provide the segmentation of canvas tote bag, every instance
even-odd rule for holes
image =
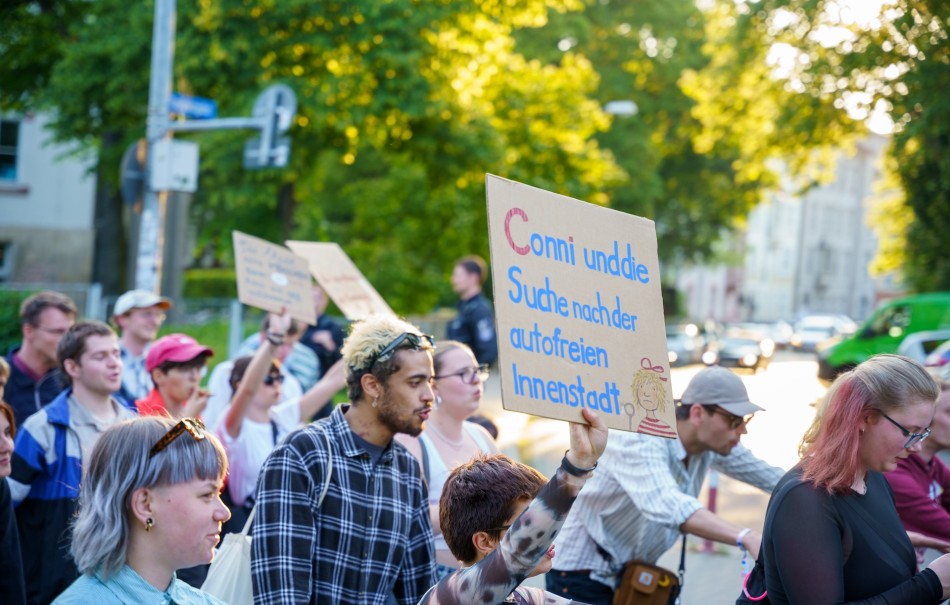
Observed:
[[[251,537],[249,533],[256,511],[255,504],[241,533],[226,535],[211,564],[206,579],[200,589],[230,605],[253,605],[254,599],[251,575]],[[321,431],[327,443],[328,456],[325,482],[319,498],[317,508],[321,506],[329,487],[332,471],[332,448],[326,431]]]

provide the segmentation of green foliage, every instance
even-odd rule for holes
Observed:
[[[867,115],[874,107],[885,107],[895,123],[890,154],[909,215],[893,197],[887,198],[875,219],[880,226],[882,215],[895,217],[897,224],[891,224],[882,254],[874,263],[879,268],[896,266],[894,244],[906,243],[904,272],[909,286],[918,292],[950,289],[950,263],[945,252],[946,236],[950,227],[950,102],[945,92],[950,84],[950,4],[942,0],[896,0],[880,7],[880,15],[864,15],[842,12],[840,4],[831,0],[766,0],[741,5],[743,14],[736,16],[735,38],[748,47],[754,40],[758,49],[781,43],[791,50],[789,62],[777,74],[785,89],[776,123],[775,138],[781,150],[840,144],[864,128],[854,120]],[[745,70],[748,57],[740,56],[731,71]],[[907,226],[902,233],[896,227],[902,223]]]
[[[14,347],[19,345],[22,339],[21,326],[19,311],[21,303],[30,296],[36,293],[35,291],[16,291],[0,290],[0,356],[5,356]]]
[[[235,270],[228,268],[213,268],[211,269],[190,269],[184,273],[183,298],[237,298]]]
[[[270,83],[288,83],[299,97],[289,166],[281,170],[247,171],[242,168],[243,145],[252,134],[234,131],[179,135],[201,143],[201,187],[191,204],[199,251],[224,267],[232,264],[230,232],[235,228],[278,243],[288,238],[338,241],[399,313],[423,312],[453,297],[446,280],[456,257],[473,252],[488,257],[483,175],[488,172],[653,219],[657,227],[661,260],[672,264],[707,256],[776,180],[768,162],[781,156],[803,188],[824,178],[832,153],[865,132],[859,113],[884,101],[898,124],[891,156],[912,218],[907,227],[907,276],[917,289],[950,289],[950,268],[940,248],[950,223],[948,34],[950,4],[937,0],[894,0],[876,27],[841,17],[834,0],[761,0],[754,2],[671,0],[608,3],[601,0],[443,0],[435,3],[410,0],[203,0],[178,5],[174,90],[218,100],[220,116],[249,115],[256,96]],[[145,126],[153,4],[113,0],[49,2],[10,1],[0,11],[5,36],[0,41],[0,109],[54,109],[54,136],[98,148],[104,166],[116,166],[126,145],[143,134]],[[606,116],[601,107],[614,100],[635,100],[640,112],[632,117]],[[217,291],[223,285],[217,276],[191,288]],[[817,34],[830,26],[846,32],[831,42]],[[791,63],[775,63],[775,48],[791,49]],[[119,171],[101,170],[108,191]]]

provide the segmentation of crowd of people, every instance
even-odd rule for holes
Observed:
[[[303,326],[284,313],[269,313],[235,359],[219,362],[201,387],[213,350],[185,333],[157,336],[173,300],[136,290],[117,298],[111,324],[80,319],[71,299],[53,291],[32,295],[20,308],[22,343],[0,362],[0,591],[3,603],[221,603],[200,589],[223,531],[240,531],[251,516],[251,576],[255,603],[352,603],[379,605],[490,603],[614,605],[633,564],[652,565],[686,533],[739,548],[756,561],[738,601],[818,605],[829,603],[937,604],[950,595],[950,555],[925,558],[925,548],[950,553],[950,472],[936,454],[950,444],[950,375],[896,355],[877,355],[836,379],[802,441],[802,459],[792,470],[771,466],[740,444],[753,415],[762,411],[734,372],[715,366],[698,371],[675,404],[675,438],[608,430],[596,412],[583,409],[583,422],[569,423],[570,447],[551,478],[498,452],[491,426],[475,422],[497,346],[490,304],[480,291],[487,273],[483,260],[468,256],[457,263],[451,281],[460,298],[458,317],[440,341],[393,315],[355,321],[349,332],[326,314],[326,294],[314,286],[315,325]],[[772,494],[761,531],[728,522],[699,502],[699,491],[711,468]],[[545,574],[545,589],[521,584],[535,574]],[[345,388],[346,400],[334,406],[333,398]]]

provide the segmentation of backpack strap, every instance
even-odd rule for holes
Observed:
[[[320,431],[324,437],[327,447],[327,459],[326,478],[317,503],[317,508],[321,507],[330,485],[332,473],[333,460],[332,451],[332,447],[329,436],[325,430]],[[256,512],[257,504],[255,503],[242,530],[241,534],[247,537]],[[276,425],[272,420],[272,425],[276,433]]]

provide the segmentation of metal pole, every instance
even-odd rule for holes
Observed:
[[[168,127],[172,72],[174,55],[176,0],[156,0],[155,5],[146,139],[148,147],[147,160],[146,186],[140,224],[139,241],[135,274],[135,288],[158,292],[161,281],[164,219],[167,192],[154,190],[152,186],[155,163],[155,145],[163,139],[170,137],[170,132]]]
[[[708,476],[709,481],[708,494],[708,510],[714,514],[716,511],[716,503],[719,479],[717,470],[711,470]],[[715,544],[710,540],[706,539],[703,543],[703,552],[711,553],[715,551]]]

